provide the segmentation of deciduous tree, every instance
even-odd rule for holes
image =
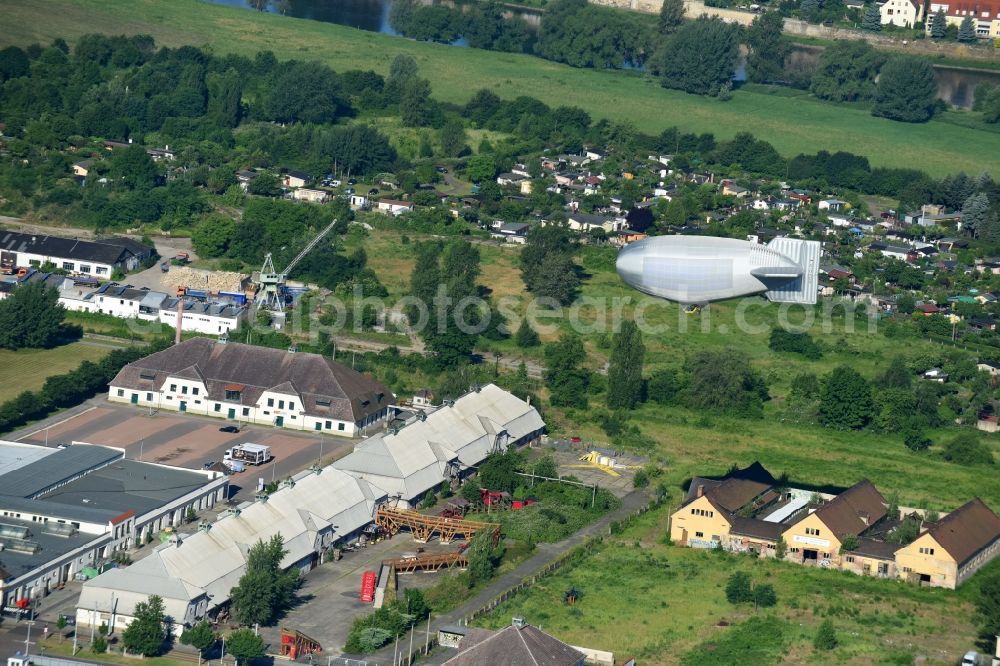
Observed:
[[[666,40],[659,61],[660,74],[663,87],[679,89],[690,93],[715,95],[725,83],[732,80],[739,52],[740,30],[738,26],[726,23],[716,17],[710,18],[704,16],[684,24]]]
[[[881,70],[872,111],[873,115],[906,122],[925,122],[933,116],[936,105],[936,82],[932,66],[928,60],[915,57],[894,57]]]
[[[250,628],[242,628],[234,631],[226,637],[226,652],[231,655],[241,664],[245,665],[255,658],[264,655],[264,640]]]
[[[819,412],[820,423],[828,427],[843,429],[860,429],[869,424],[875,413],[875,408],[869,383],[857,371],[847,366],[838,366],[823,381]]]
[[[122,634],[122,641],[124,646],[128,651],[148,657],[156,656],[161,650],[165,636],[164,624],[165,618],[162,598],[156,595],[151,595],[146,602],[137,602],[133,612],[133,619]]]
[[[784,17],[777,11],[767,11],[756,17],[748,30],[746,35],[748,50],[746,69],[748,79],[753,82],[768,82],[780,80],[783,76],[785,59],[791,48],[783,36]]]

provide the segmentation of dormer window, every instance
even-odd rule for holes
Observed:
[[[331,401],[328,399],[317,399],[315,403],[319,406],[328,407],[331,405]]]
[[[154,380],[156,376],[156,373],[152,371],[140,371],[140,378],[146,380]]]

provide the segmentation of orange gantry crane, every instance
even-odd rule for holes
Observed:
[[[423,555],[416,557],[384,560],[383,565],[391,567],[398,573],[412,573],[418,571],[432,572],[456,567],[461,568],[466,568],[468,564],[467,558],[459,553],[446,553],[434,555]]]
[[[390,535],[394,535],[406,527],[412,534],[415,541],[426,542],[436,533],[442,543],[449,543],[459,536],[470,539],[479,531],[490,531],[495,545],[499,542],[501,526],[495,523],[472,521],[463,519],[424,515],[414,511],[384,507],[378,507],[375,518],[376,524]]]

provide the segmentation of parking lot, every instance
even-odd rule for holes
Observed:
[[[357,440],[334,437],[322,437],[310,432],[297,432],[257,425],[246,425],[239,433],[228,433],[218,430],[229,423],[221,419],[162,411],[151,413],[144,409],[102,402],[93,408],[67,420],[24,436],[18,441],[53,446],[74,441],[124,448],[128,458],[200,470],[207,463],[221,461],[225,450],[237,444],[251,442],[271,446],[274,461],[231,476],[232,495],[241,500],[251,499],[259,479],[267,483],[273,480],[280,480],[320,460],[321,452],[323,464],[328,464],[352,451]]]

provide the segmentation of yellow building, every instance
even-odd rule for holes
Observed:
[[[980,500],[976,498],[944,517],[910,544],[899,549],[896,553],[896,563],[900,577],[919,584],[954,589],[1000,553],[1000,518]]]
[[[788,559],[808,564],[839,567],[841,562],[840,551],[843,541],[847,536],[856,537],[886,516],[886,504],[884,498],[866,478],[792,524],[782,533],[788,548]]]
[[[671,538],[675,544],[693,547],[708,548],[724,547],[729,539],[731,529],[737,518],[736,513],[748,507],[762,506],[778,497],[771,490],[776,481],[761,464],[756,462],[746,468],[732,472],[725,479],[719,480],[696,477],[692,480],[685,502],[671,517]]]
[[[739,552],[754,552],[763,557],[775,557],[780,540],[786,545],[785,559],[807,565],[842,569],[862,575],[893,579],[899,578],[920,584],[955,588],[1000,554],[1000,519],[978,498],[942,518],[905,547],[884,539],[896,528],[899,515],[889,516],[886,501],[872,483],[865,479],[836,496],[819,496],[806,490],[782,488],[762,465],[755,463],[719,479],[695,477],[680,508],[671,515],[670,533],[674,544],[698,548],[719,548]]]

